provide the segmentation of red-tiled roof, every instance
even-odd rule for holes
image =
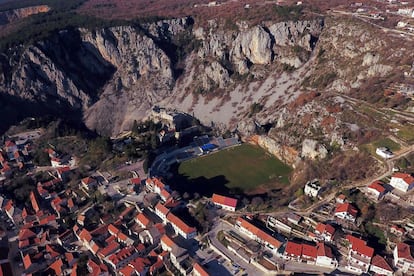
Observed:
[[[317,247],[315,246],[310,245],[306,244],[303,244],[302,247],[302,255],[308,257],[316,258],[317,256]]]
[[[379,192],[379,193],[383,193],[385,190],[385,189],[382,182],[380,181],[375,181],[369,185],[368,188],[373,189]]]
[[[107,228],[111,235],[117,235],[120,231],[118,228],[111,224],[109,224],[108,227],[109,228]]]
[[[115,254],[111,255],[109,258],[109,260],[113,262],[115,265],[121,261],[127,258],[135,253],[135,250],[133,246],[131,246],[123,248]]]
[[[161,191],[160,195],[166,200],[168,200],[171,196],[171,194],[165,189],[161,189]]]
[[[11,147],[15,146],[15,143],[12,141],[9,140],[5,142],[5,147]]]
[[[35,210],[35,212],[38,212],[40,209],[35,195],[33,191],[31,191],[30,194],[30,199],[33,210]]]
[[[346,237],[351,244],[352,246],[352,250],[356,251],[357,252],[361,255],[364,255],[370,257],[371,259],[374,253],[374,249],[366,245],[366,241],[362,240],[351,235],[347,235]]]
[[[139,223],[144,227],[148,227],[148,226],[151,222],[149,218],[143,213],[139,213],[136,217],[135,220]]]
[[[67,172],[68,172],[72,169],[68,166],[64,166],[66,167],[61,167],[57,168],[57,170],[59,173],[60,174]]]
[[[222,195],[214,194],[213,193],[212,200],[213,202],[217,204],[225,205],[231,207],[236,208],[237,204],[237,199],[232,198],[223,196]]]
[[[210,275],[200,264],[196,262],[195,264],[194,262],[193,269],[198,272],[199,275],[204,276],[208,276]]]
[[[283,244],[269,234],[262,230],[245,219],[241,217],[239,217],[237,221],[240,223],[240,226],[246,229],[250,232],[257,236],[259,239],[272,245],[273,247],[278,248]]]
[[[162,214],[167,215],[169,213],[169,209],[164,206],[161,202],[157,202],[159,203],[155,206],[155,209],[160,211]]]
[[[302,253],[302,244],[296,243],[292,241],[288,241],[286,245],[285,252],[286,254],[295,256],[300,257],[301,257]]]
[[[405,173],[397,172],[392,175],[393,178],[398,178],[402,179],[405,183],[409,184],[414,183],[414,177],[409,174]]]
[[[50,266],[51,269],[55,271],[56,275],[62,275],[62,269],[63,263],[61,259],[56,260],[54,263],[53,262]]]
[[[120,219],[122,219],[135,209],[134,207],[127,207],[119,216]]]
[[[128,265],[123,268],[119,270],[120,274],[124,276],[130,276],[134,273],[135,269],[132,267]]]
[[[146,258],[138,257],[128,264],[131,265],[138,273],[142,274],[143,270],[144,272],[145,267],[149,266],[152,263]]]
[[[398,242],[397,247],[398,258],[401,258],[409,260],[414,261],[414,259],[411,253],[411,250],[410,245],[409,245],[405,243],[399,243]]]
[[[336,208],[335,213],[340,213],[345,212],[355,217],[357,216],[358,211],[352,204],[348,203],[344,203],[342,204],[337,204]]]
[[[335,231],[335,228],[331,225],[330,224],[318,223],[318,224],[315,229],[317,231],[322,234],[322,233],[326,233],[324,232],[331,234],[329,235],[334,235]]]
[[[90,177],[85,177],[87,178],[84,178],[81,180],[84,185],[88,185],[95,182],[95,179],[94,179]]]
[[[27,239],[33,238],[37,235],[34,232],[29,229],[23,229],[19,231],[19,234],[18,239],[21,241]]]
[[[391,267],[383,257],[378,255],[376,255],[372,258],[371,262],[371,265],[381,268],[388,271],[393,272],[393,269]]]
[[[163,235],[161,239],[161,242],[165,244],[167,247],[172,248],[174,246],[176,246],[175,242],[169,237],[167,235]]]
[[[82,229],[78,236],[79,236],[80,239],[89,242],[92,240],[92,237],[90,233],[86,229]]]
[[[321,241],[319,244],[318,242],[317,249],[318,249],[317,254],[319,256],[325,256],[330,258],[333,259],[332,249],[323,243]]]
[[[29,254],[27,254],[23,257],[23,261],[25,269],[28,269],[32,264],[31,258],[30,258]]]
[[[186,223],[172,213],[168,213],[167,218],[167,219],[171,224],[175,225],[185,233],[188,234],[195,232],[196,232],[196,229],[193,227],[188,226]]]
[[[101,256],[106,257],[114,252],[120,248],[120,246],[117,242],[113,241],[104,248],[100,250],[98,254]]]
[[[141,179],[138,177],[136,178],[131,178],[130,181],[131,184],[139,185],[141,183]]]

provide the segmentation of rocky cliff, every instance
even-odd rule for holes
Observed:
[[[0,25],[3,25],[14,22],[18,20],[29,16],[35,14],[47,12],[51,9],[46,5],[37,5],[39,6],[35,6],[17,9],[1,12],[0,13]]]
[[[302,21],[268,22],[251,26],[246,22],[237,22],[237,28],[229,28],[220,22],[213,20],[203,27],[196,25],[190,17],[129,26],[121,26],[94,30],[80,29],[63,30],[44,40],[9,51],[8,55],[1,55],[0,92],[40,108],[47,108],[59,113],[63,107],[81,116],[88,127],[104,134],[115,135],[130,128],[134,120],[144,119],[154,105],[175,108],[193,114],[208,126],[212,123],[219,128],[235,130],[246,136],[270,129],[271,143],[264,139],[262,144],[275,148],[295,148],[305,156],[316,158],[332,144],[343,145],[343,136],[359,127],[348,121],[345,111],[351,108],[337,93],[347,93],[356,87],[360,87],[369,78],[388,76],[409,62],[403,49],[396,49],[393,55],[380,59],[384,50],[400,44],[395,40],[380,40],[371,27],[350,24],[345,20],[316,18]],[[313,147],[308,141],[303,144],[304,137],[324,142]]]

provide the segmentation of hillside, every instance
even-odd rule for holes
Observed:
[[[192,114],[204,124],[223,132],[227,130],[234,131],[247,138],[257,134],[255,141],[292,165],[301,157],[312,159],[324,158],[329,155],[333,161],[358,154],[367,166],[374,161],[354,150],[385,136],[395,135],[395,129],[411,128],[413,104],[409,97],[387,91],[396,85],[413,81],[409,73],[413,63],[411,38],[397,35],[370,23],[345,15],[329,12],[321,5],[316,13],[311,6],[282,6],[266,3],[240,6],[242,14],[238,20],[228,20],[230,3],[209,7],[186,1],[177,2],[173,13],[156,12],[156,3],[148,6],[147,15],[169,17],[191,13],[197,8],[210,10],[172,19],[149,18],[142,20],[101,22],[97,18],[94,24],[83,24],[82,14],[90,11],[87,16],[96,16],[88,6],[107,8],[110,2],[80,1],[77,5],[59,9],[62,14],[77,12],[68,22],[59,21],[44,33],[13,47],[18,40],[9,40],[9,48],[1,55],[0,88],[2,124],[1,130],[27,116],[50,114],[84,122],[88,128],[101,134],[114,136],[131,129],[133,122],[146,118],[154,105],[173,108]],[[114,21],[119,19],[119,9],[114,9]],[[347,1],[338,1],[337,5],[345,5]],[[337,149],[346,150],[338,154]]]

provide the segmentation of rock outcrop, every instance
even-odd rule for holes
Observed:
[[[3,25],[14,22],[18,20],[35,14],[48,12],[50,9],[50,7],[46,5],[39,5],[37,6],[28,7],[1,12],[0,13],[0,25]]]

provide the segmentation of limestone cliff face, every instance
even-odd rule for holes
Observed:
[[[36,6],[28,7],[2,12],[0,12],[0,25],[4,25],[19,20],[19,19],[27,17],[31,15],[41,13],[47,12],[51,9],[46,5],[40,5]]]
[[[20,50],[23,54],[19,55],[2,56],[2,67],[11,69],[0,74],[0,93],[11,95],[39,106],[45,106],[58,112],[64,106],[83,116],[84,121],[88,127],[104,134],[113,135],[129,129],[134,120],[141,120],[146,116],[153,105],[161,103],[167,105],[179,102],[184,103],[182,99],[192,98],[187,94],[195,91],[199,85],[205,93],[218,88],[224,91],[235,88],[238,82],[234,78],[234,72],[240,75],[249,74],[253,65],[264,66],[290,59],[296,60],[300,58],[291,50],[292,46],[297,45],[307,51],[312,51],[315,42],[323,27],[323,21],[288,22],[255,26],[240,25],[239,30],[228,30],[213,20],[207,28],[193,28],[193,21],[189,18],[162,21],[138,26],[121,26],[91,31],[85,29],[63,30],[47,39]],[[179,107],[186,111],[190,111],[192,107],[188,105]],[[191,43],[201,45],[188,49]],[[210,106],[208,112],[218,108]],[[226,120],[231,120],[230,116],[222,116]],[[215,121],[207,116],[206,121]]]

